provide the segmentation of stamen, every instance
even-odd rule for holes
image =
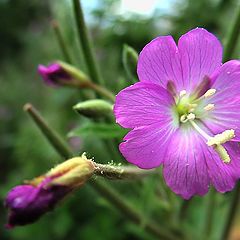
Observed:
[[[216,93],[216,89],[209,89],[204,95],[205,98],[209,98],[210,97]]]
[[[209,111],[214,109],[215,105],[213,104],[209,104],[205,106],[204,109],[204,110]]]
[[[225,131],[210,138],[207,143],[208,146],[219,145],[223,144],[235,137],[235,133],[233,129],[229,129],[231,130],[225,130]]]
[[[180,98],[186,95],[187,94],[186,90],[182,90],[182,92],[181,90],[179,94]]]
[[[217,145],[213,147],[215,151],[216,151],[221,159],[224,163],[230,163],[231,159],[226,149],[221,145]]]
[[[195,114],[191,113],[190,112],[187,116],[187,119],[190,120],[194,120],[196,118]]]
[[[185,114],[181,116],[180,119],[181,122],[184,123],[188,121],[187,116],[186,114]]]

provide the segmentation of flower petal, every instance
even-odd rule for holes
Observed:
[[[170,146],[168,150],[163,165],[163,172],[165,180],[168,186],[176,193],[187,199],[191,198],[194,194],[203,195],[207,193],[210,183],[220,192],[224,192],[232,190],[236,182],[240,176],[240,146],[236,143],[227,142],[224,146],[231,158],[231,163],[224,163],[216,152],[213,147],[207,146],[206,141],[198,133],[191,130],[178,129],[172,137],[171,148]]]
[[[206,150],[202,150],[205,152],[205,158],[207,161],[208,169],[211,182],[216,189],[218,191],[223,193],[229,191],[231,191],[234,187],[237,180],[239,179],[240,175],[240,147],[237,143],[231,142],[233,143],[229,142],[225,144],[224,145],[224,146],[230,156],[231,160],[231,162],[227,164],[222,161],[212,148],[207,147],[203,145],[201,146]]]
[[[168,146],[171,139],[172,134],[175,130],[171,123],[167,122],[159,124],[159,123],[137,128],[129,132],[124,139],[126,141],[120,144],[120,150],[123,155],[127,160],[127,161],[145,169],[153,168],[157,167],[163,162],[166,150]]]
[[[222,56],[222,48],[221,44],[217,38],[206,30],[201,28],[196,28],[181,36],[178,42],[178,48],[181,60],[182,71],[183,75],[182,78],[184,81],[184,85],[186,90],[190,91],[197,87],[204,78],[206,76],[210,77],[217,68],[221,66]]]
[[[203,195],[207,193],[210,181],[205,157],[203,151],[199,147],[199,138],[201,141],[201,137],[195,132],[191,128],[187,129],[179,128],[172,137],[172,140],[169,147],[167,152],[165,158],[163,165],[163,172],[166,183],[175,193],[181,195],[185,199],[190,199],[194,194]]]
[[[212,130],[215,134],[223,131],[227,129],[234,129],[235,131],[236,139],[240,140],[240,97],[239,93],[240,85],[240,61],[232,60],[223,64],[214,83],[212,87],[217,90],[214,96],[208,99],[208,103],[213,103],[215,106],[214,110],[210,113],[208,118],[205,121],[208,128]]]
[[[173,81],[177,87],[179,86],[182,80],[182,72],[179,57],[178,50],[176,44],[171,36],[162,36],[156,38],[146,45],[141,52],[138,60],[137,71],[140,81],[154,83],[166,88],[168,82]]]
[[[116,101],[114,107],[114,115],[115,113],[117,123],[126,128],[131,128],[149,125],[149,124],[160,123],[163,121],[172,121],[172,112],[171,107],[174,103],[172,96],[164,89],[156,84],[148,83],[143,83],[139,82],[121,91],[116,97]]]

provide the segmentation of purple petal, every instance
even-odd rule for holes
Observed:
[[[191,129],[180,129],[172,136],[172,140],[169,144],[169,147],[167,152],[165,158],[163,170],[164,177],[167,184],[175,193],[180,195],[184,198],[187,199],[191,198],[194,194],[203,195],[208,192],[209,183],[210,183],[208,171],[206,163],[206,159],[203,151],[200,149],[199,144],[201,137],[195,132]]]
[[[134,164],[142,168],[146,169],[158,167],[162,163],[164,159],[165,153],[169,144],[172,135],[176,128],[175,129],[170,121],[164,121],[166,122],[157,123],[150,125],[142,127],[136,128],[128,133],[124,139],[126,141],[120,144],[120,150],[123,155],[129,162]]]
[[[168,81],[173,81],[177,86],[184,87],[181,85],[182,79],[182,72],[178,50],[176,44],[171,36],[161,36],[163,37],[158,37],[153,40],[144,47],[139,56],[137,68],[137,71],[140,81],[154,83],[166,88]]]
[[[236,182],[240,176],[240,146],[236,143],[227,142],[224,146],[231,158],[231,163],[224,163],[215,150],[211,147],[207,146],[206,141],[197,133],[192,130],[185,131],[180,128],[172,137],[172,141],[165,158],[163,172],[166,183],[174,192],[182,196],[183,198],[188,199],[197,194],[202,195],[207,194],[209,185],[211,184],[215,187],[217,191],[224,193],[233,189]]]
[[[114,115],[115,113],[117,123],[126,128],[132,128],[141,126],[145,126],[150,124],[159,123],[167,121],[169,122],[172,121],[172,112],[171,107],[175,103],[172,97],[165,89],[155,84],[139,82],[123,90],[118,94],[116,98],[116,102],[114,108]]]
[[[217,38],[206,30],[201,28],[196,28],[181,36],[178,42],[178,47],[181,58],[181,63],[185,89],[188,90],[192,90],[202,81],[205,76],[211,76],[215,70],[221,66],[222,56],[222,48],[221,44]]]
[[[240,97],[239,93],[240,85],[240,61],[233,60],[226,63],[221,67],[217,77],[212,87],[217,90],[215,95],[208,99],[208,103],[212,103],[216,106],[209,116],[205,121],[206,124],[215,134],[223,131],[227,129],[234,129],[236,136],[235,140],[240,138]]]
[[[166,88],[168,82],[172,80],[175,84],[178,91],[184,90],[191,91],[201,83],[205,76],[211,76],[216,69],[221,66],[222,54],[222,47],[220,42],[215,36],[204,29],[197,28],[188,32],[179,39],[178,47],[171,36],[158,37],[145,46],[139,56],[137,71],[140,81],[146,82],[150,82],[161,85],[162,87]]]

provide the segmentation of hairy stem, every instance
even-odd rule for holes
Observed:
[[[108,179],[113,180],[136,179],[147,176],[151,174],[155,174],[159,173],[155,170],[143,170],[136,167],[130,166],[116,166],[103,164],[95,163],[95,172],[94,170],[95,175],[101,176]]]
[[[144,215],[143,217],[126,199],[125,199],[115,190],[110,186],[103,182],[96,180],[89,181],[90,186],[94,188],[100,195],[104,197],[124,215],[134,222],[138,224],[143,222]],[[24,108],[29,114],[36,124],[40,129],[49,142],[55,149],[59,154],[61,156],[67,159],[68,158],[72,157],[73,154],[70,148],[65,144],[63,139],[55,132],[55,130],[50,127],[43,118],[34,107],[30,104],[26,104]],[[158,224],[157,224],[152,221],[145,221],[145,230],[155,236],[159,239],[166,240],[176,240],[179,239],[171,234],[171,233],[164,229],[159,228]],[[102,167],[101,163],[99,167]]]
[[[240,3],[237,10],[237,13],[231,28],[229,34],[224,51],[224,55],[223,62],[225,62],[231,59],[232,55],[234,52],[236,46],[240,31]]]
[[[75,17],[75,22],[76,20],[78,34],[80,43],[81,43],[81,48],[83,52],[84,56],[86,62],[90,77],[95,83],[104,84],[104,82],[100,75],[96,61],[94,57],[93,50],[90,40],[89,34],[86,26],[82,9],[80,0],[73,0],[73,5]]]

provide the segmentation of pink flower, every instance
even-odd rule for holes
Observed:
[[[72,77],[71,77],[69,73],[65,72],[67,71],[59,64],[57,63],[53,63],[47,66],[41,65],[38,66],[38,72],[41,76],[45,82],[47,84],[53,86],[61,85],[65,83],[66,82],[70,81]]]
[[[155,168],[163,164],[163,174],[167,185],[176,193],[187,199],[196,194],[203,195],[207,193],[211,183],[220,193],[232,190],[240,175],[240,148],[237,142],[240,136],[240,61],[234,60],[222,64],[222,46],[216,37],[204,29],[197,28],[188,32],[179,39],[177,47],[171,35],[158,37],[145,46],[139,57],[137,71],[140,80],[141,81],[123,90],[117,95],[114,110],[116,120],[122,127],[132,129],[124,138],[124,142],[120,144],[120,151],[129,162],[145,169]]]

